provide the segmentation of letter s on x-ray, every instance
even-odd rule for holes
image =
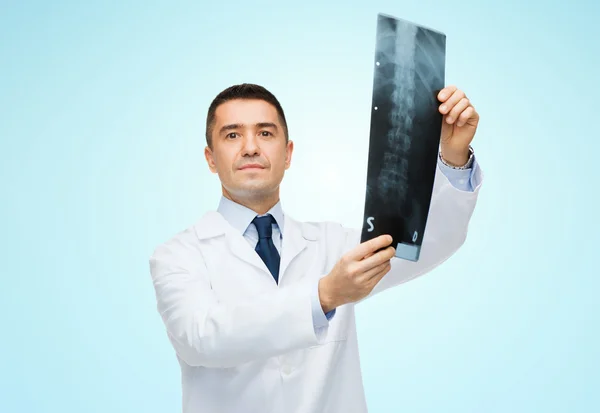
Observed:
[[[372,222],[374,219],[374,217],[368,217],[367,219],[367,223],[369,226],[368,232],[372,232],[374,230],[374,226]]]

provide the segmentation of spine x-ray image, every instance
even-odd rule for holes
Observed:
[[[367,180],[363,228],[361,243],[383,234],[391,234],[397,257],[418,261],[431,200],[440,140],[442,116],[438,110],[437,94],[444,87],[446,35],[404,20],[378,14],[375,58]]]

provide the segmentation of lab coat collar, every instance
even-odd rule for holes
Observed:
[[[242,234],[244,234],[249,226],[257,215],[257,213],[249,208],[222,196],[217,210],[230,224],[233,227]],[[279,228],[280,232],[283,236],[285,223],[281,202],[279,200],[267,213],[273,216]]]
[[[201,240],[213,238],[236,230],[241,236],[245,230],[244,223],[240,218],[239,225],[232,221],[228,222],[218,210],[214,210],[206,213],[194,226],[197,237]],[[306,223],[302,223],[295,220],[281,209],[281,205],[279,203],[269,212],[274,211],[274,216],[277,221],[282,233],[284,228],[292,227],[292,234],[301,235],[305,240],[316,241],[318,238],[318,232],[315,226]]]

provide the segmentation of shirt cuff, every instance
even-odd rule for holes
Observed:
[[[473,157],[473,163],[471,167],[467,169],[454,169],[446,165],[438,158],[438,165],[443,173],[454,187],[460,190],[469,192],[473,192],[475,186],[472,181],[474,176],[473,172],[477,166],[475,155]]]
[[[323,328],[329,326],[329,320],[335,315],[336,309],[333,310],[325,314],[320,303],[318,287],[319,285],[319,280],[317,280],[313,289],[312,300],[312,304],[313,322],[315,330]]]

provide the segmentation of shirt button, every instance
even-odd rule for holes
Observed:
[[[283,372],[285,375],[289,375],[291,373],[292,369],[293,368],[289,365],[284,365],[283,368]]]

